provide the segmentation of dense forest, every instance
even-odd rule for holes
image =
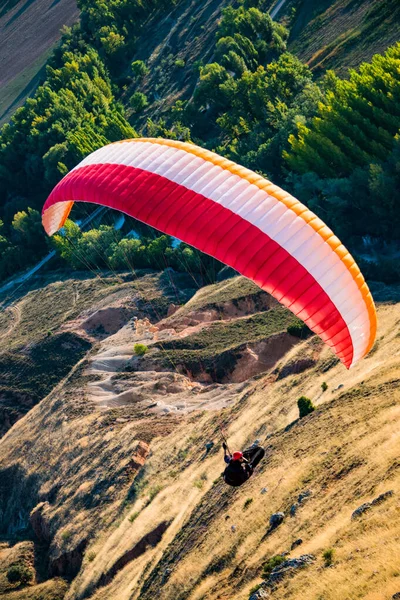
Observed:
[[[143,121],[142,112],[154,99],[144,93],[142,83],[149,69],[144,60],[134,60],[142,28],[150,16],[172,8],[172,0],[90,0],[80,0],[81,18],[78,25],[66,30],[47,67],[45,81],[0,131],[0,279],[5,279],[38,260],[51,246],[57,249],[59,264],[79,268],[164,268],[169,265],[178,270],[216,270],[213,261],[183,244],[176,247],[172,240],[128,220],[120,232],[107,225],[85,232],[70,222],[66,234],[47,241],[42,229],[39,210],[52,187],[88,153],[108,142],[140,135],[159,136],[195,142],[267,176],[296,195],[320,215],[354,253],[368,277],[388,282],[400,280],[399,261],[394,261],[400,238],[400,215],[397,192],[400,188],[400,43],[340,79],[332,70],[316,79],[309,67],[287,50],[288,28],[272,20],[261,1],[245,0],[223,9],[217,31],[212,62],[191,65],[198,75],[197,84],[190,99],[177,101],[166,114]],[[125,237],[134,229],[135,236]]]

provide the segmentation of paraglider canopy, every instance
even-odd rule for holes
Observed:
[[[369,352],[374,342],[376,333],[376,313],[372,296],[355,261],[331,230],[313,213],[292,196],[261,176],[216,154],[189,143],[162,139],[138,138],[107,145],[89,155],[58,183],[44,205],[42,217],[46,232],[51,235],[63,226],[75,201],[91,202],[119,210],[191,245],[225,263],[253,281],[294,313],[331,348],[348,369]]]

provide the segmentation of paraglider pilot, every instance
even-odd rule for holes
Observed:
[[[230,454],[227,444],[223,441],[224,456],[224,460],[227,465],[223,474],[223,477],[226,484],[236,487],[240,486],[248,480],[253,473],[255,468],[265,455],[265,449],[257,444],[254,444],[243,452],[237,451]]]

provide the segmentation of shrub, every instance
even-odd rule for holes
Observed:
[[[137,518],[139,514],[139,512],[138,511],[133,513],[129,516],[128,521],[131,523],[133,523]]]
[[[67,541],[72,537],[72,533],[71,532],[67,530],[68,531],[64,531],[61,535],[61,537],[63,541]]]
[[[332,565],[335,552],[336,551],[332,548],[329,548],[323,552],[324,566],[327,567],[331,566]]]
[[[179,462],[181,462],[186,459],[189,453],[190,452],[186,449],[181,449],[178,451],[177,458]]]
[[[156,485],[149,490],[149,502],[150,504],[153,500],[158,494],[162,489],[162,486],[160,485]]]
[[[253,498],[247,498],[245,502],[244,501],[243,509],[246,510],[250,505],[253,501]]]
[[[140,356],[142,356],[146,354],[148,350],[148,348],[146,345],[139,343],[138,343],[134,345],[134,351],[135,355]]]
[[[92,552],[89,552],[87,556],[87,560],[90,562],[93,562],[94,558],[95,560],[96,554],[94,551],[90,551]]]
[[[185,67],[185,61],[182,59],[176,59],[174,64],[175,64],[176,67],[181,68]]]
[[[287,333],[288,333],[293,336],[301,339],[305,339],[311,335],[312,333],[310,329],[303,323],[299,322],[288,326],[287,329]]]
[[[263,569],[262,575],[261,575],[263,579],[268,579],[272,572],[275,567],[276,567],[285,561],[285,557],[281,555],[276,555],[272,557],[264,564]]]
[[[146,95],[141,92],[136,92],[131,96],[130,101],[130,105],[134,112],[137,113],[141,112],[149,103]]]
[[[325,392],[328,388],[328,384],[325,382],[324,381],[321,385],[322,392]]]
[[[250,595],[251,595],[257,592],[262,586],[261,584],[258,584],[254,586],[250,589]]]
[[[299,417],[302,418],[309,414],[315,410],[315,407],[310,399],[304,396],[301,396],[298,400],[297,405],[298,403],[299,413]]]
[[[26,566],[22,564],[15,564],[8,569],[6,576],[9,583],[16,584],[14,583],[26,584],[30,582],[33,578],[33,571]]]
[[[193,481],[193,486],[199,489],[202,489],[204,485],[204,481],[200,479]]]
[[[131,67],[133,75],[135,79],[142,79],[149,73],[149,69],[144,62],[145,61],[139,60],[137,60],[132,62]]]

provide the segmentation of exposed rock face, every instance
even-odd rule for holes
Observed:
[[[50,527],[50,523],[48,518],[45,513],[49,506],[48,502],[41,502],[33,509],[31,513],[29,518],[31,526],[39,542],[46,544],[49,544],[52,538]]]
[[[351,519],[353,520],[361,516],[362,514],[370,509],[371,509],[372,505],[370,502],[365,502],[367,503],[364,503],[355,510],[352,514]]]
[[[272,515],[271,516],[269,521],[270,525],[270,531],[272,531],[278,527],[283,521],[285,517],[285,515],[283,512],[279,512]]]
[[[216,321],[240,317],[267,310],[276,305],[277,301],[267,294],[261,292],[233,300],[209,305],[180,314],[178,311],[180,307],[170,306],[169,311],[170,312],[168,320],[159,322],[158,325],[160,332],[164,329],[173,327],[176,331],[180,332],[189,327],[193,327],[204,323],[208,323]],[[172,317],[177,313],[175,318]]]
[[[309,489],[308,489],[303,492],[300,493],[298,497],[298,502],[299,504],[304,503],[304,501],[311,497],[313,492]]]
[[[268,578],[267,585],[272,587],[286,577],[294,575],[296,571],[310,565],[315,561],[315,557],[310,554],[306,554],[296,558],[290,558],[274,568]]]
[[[283,357],[290,348],[299,341],[285,332],[270,336],[265,340],[259,342],[248,344],[237,353],[236,363],[232,372],[222,381],[228,381],[237,383],[242,382],[271,368]]]
[[[381,494],[376,498],[370,502],[364,503],[355,510],[352,514],[351,518],[353,521],[369,510],[373,507],[379,505],[394,494],[394,490],[390,490]]]
[[[101,309],[93,313],[84,320],[81,325],[82,329],[88,332],[105,336],[113,334],[119,330],[127,323],[134,313],[132,308],[129,308],[125,306],[114,306]]]
[[[258,590],[249,597],[249,600],[261,600],[265,599],[270,598],[270,594],[264,587],[260,587]]]
[[[99,586],[104,586],[108,584],[122,568],[130,562],[143,554],[149,546],[154,548],[161,540],[163,535],[171,523],[170,521],[164,521],[147,534],[132,548],[123,554],[106,573],[102,574],[98,583]]]
[[[51,560],[49,564],[49,573],[50,577],[60,576],[70,580],[74,578],[78,573],[81,567],[85,550],[89,541],[85,538],[80,541],[74,548],[61,554],[57,557]]]
[[[13,465],[0,471],[0,534],[4,534],[12,537],[15,533],[20,532],[29,528],[29,516],[32,509],[37,502],[39,484],[37,475],[28,475],[24,469],[18,465]]]
[[[306,370],[311,368],[316,365],[316,360],[310,357],[305,358],[301,359],[300,358],[290,362],[284,366],[283,366],[278,375],[278,379],[282,379],[290,375],[303,373]]]

